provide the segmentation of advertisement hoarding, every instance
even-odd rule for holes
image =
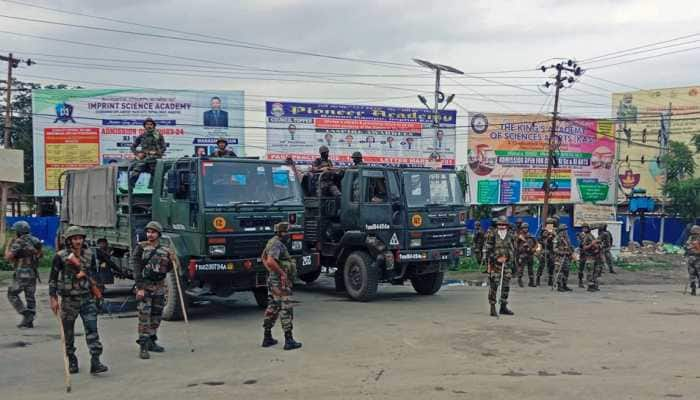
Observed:
[[[39,89],[32,92],[35,196],[58,196],[58,178],[64,170],[85,168],[132,158],[130,147],[136,137],[143,132],[143,121],[148,117],[156,121],[159,133],[163,135],[168,145],[165,157],[177,157],[209,154],[214,150],[217,137],[226,137],[230,148],[240,155],[244,155],[243,110],[244,96],[242,91],[200,91],[133,89]]]
[[[543,204],[548,155],[548,143],[551,130],[551,117],[539,114],[508,114],[474,113],[469,115],[470,127],[467,154],[470,196],[472,204]],[[557,131],[558,139],[555,157],[557,164],[552,170],[550,203],[612,202],[615,145],[612,122],[592,119],[558,120]]]
[[[267,158],[283,160],[291,156],[298,164],[309,164],[319,156],[318,149],[322,144],[330,148],[330,157],[338,166],[351,163],[351,153],[361,151],[365,163],[376,164],[418,166],[441,166],[445,168],[455,168],[455,142],[456,110],[440,111],[440,128],[434,129],[433,124],[433,114],[426,109],[355,105],[308,103],[268,101],[266,105],[267,139]]]

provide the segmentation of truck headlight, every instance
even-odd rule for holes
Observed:
[[[409,246],[412,247],[420,247],[422,244],[422,240],[419,238],[415,239],[410,239]]]
[[[301,241],[292,241],[292,247],[291,245],[292,250],[299,251],[297,250],[302,250],[303,244]]]
[[[226,253],[226,246],[224,245],[211,245],[213,246],[209,246],[209,252],[210,256],[224,256]]]

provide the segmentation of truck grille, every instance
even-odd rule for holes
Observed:
[[[255,258],[260,257],[266,245],[267,240],[272,237],[272,233],[268,234],[270,235],[249,237],[232,237],[227,239],[227,253],[231,255],[234,258]]]
[[[239,220],[239,223],[242,228],[251,228],[268,227],[272,228],[276,224],[283,220],[280,218],[244,218]]]
[[[425,232],[422,237],[422,244],[424,248],[432,248],[451,247],[455,247],[459,245],[459,239],[460,231],[448,231],[440,230],[442,231],[429,232]]]

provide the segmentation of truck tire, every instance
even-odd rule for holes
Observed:
[[[308,284],[312,283],[318,279],[321,273],[321,269],[319,267],[319,269],[299,276],[299,278],[303,281]]]
[[[415,291],[419,294],[424,295],[432,295],[438,292],[442,285],[444,277],[444,272],[437,272],[433,273],[417,276],[410,279],[413,287]]]
[[[260,308],[266,308],[268,304],[268,292],[267,287],[263,286],[264,287],[257,287],[253,289],[253,293],[257,304]]]
[[[169,321],[177,321],[183,319],[182,310],[180,303],[181,299],[179,298],[177,285],[174,271],[170,271],[166,276],[165,281],[166,285],[165,304],[163,310],[162,319]],[[183,292],[185,308],[189,307],[190,297],[185,293],[183,287]]]
[[[378,287],[379,271],[376,265],[368,254],[363,251],[355,251],[348,256],[343,269],[343,276],[347,293],[353,300],[362,301],[371,301],[376,295]]]

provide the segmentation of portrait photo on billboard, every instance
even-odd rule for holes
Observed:
[[[211,97],[209,105],[211,108],[203,113],[203,125],[206,127],[215,127],[228,128],[228,112],[223,110],[223,107],[221,98],[217,96]]]

